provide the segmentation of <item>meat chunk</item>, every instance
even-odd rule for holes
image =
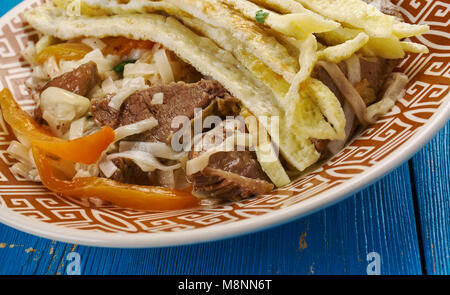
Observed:
[[[205,195],[211,197],[225,198],[236,197],[247,198],[253,195],[269,193],[274,187],[262,169],[258,161],[254,152],[248,151],[231,151],[227,152],[219,152],[211,155],[207,166],[199,172],[191,176],[190,179],[193,185],[194,192],[201,195]]]
[[[316,150],[320,153],[322,159],[328,155],[328,150],[327,146],[329,142],[329,140],[319,139],[312,138],[311,141],[314,145]]]
[[[382,98],[385,90],[385,85],[393,70],[398,64],[399,60],[394,60],[378,58],[374,57],[370,58],[361,57],[359,60],[361,69],[361,81],[355,84],[354,86],[364,101],[367,106]],[[318,66],[313,70],[313,76],[326,85],[336,96],[340,101],[344,105],[345,99],[339,89],[330,76],[322,67]],[[311,139],[317,150],[321,155],[322,158],[326,157],[328,153],[327,145],[329,140]],[[346,77],[348,75],[347,67],[345,62],[337,64]],[[357,129],[357,121],[355,121],[351,134]]]
[[[366,103],[368,105],[374,102],[382,97],[384,89],[384,86],[389,77],[399,61],[373,57],[370,58],[362,57],[360,59],[361,75],[361,81],[354,86]],[[326,85],[336,96],[342,103],[344,98],[340,91],[326,71],[322,67],[318,66],[314,69],[313,76]],[[338,64],[343,73],[347,76],[347,70],[345,62],[342,62]]]
[[[171,127],[172,120],[178,116],[186,116],[191,119],[194,117],[194,112],[195,108],[204,108],[217,98],[220,98],[230,94],[217,81],[207,80],[203,80],[196,83],[188,84],[181,82],[164,85],[156,85],[142,91],[137,92],[128,97],[122,105],[120,110],[116,110],[108,106],[109,99],[96,100],[92,104],[91,111],[96,121],[102,125],[107,125],[113,128],[134,123],[152,117],[158,120],[158,126],[150,131],[134,136],[132,140],[145,141],[155,141],[168,142],[172,133],[178,130]],[[163,93],[163,104],[151,104],[152,98],[157,93]]]
[[[90,62],[84,64],[72,71],[55,78],[46,84],[41,90],[41,92],[50,87],[58,87],[82,96],[86,96],[101,80],[98,71],[96,63]]]
[[[217,81],[207,80],[203,80],[197,83],[189,84],[181,82],[164,85],[155,85],[143,91],[137,92],[127,98],[118,111],[108,106],[109,99],[96,100],[92,102],[91,112],[98,123],[116,128],[120,126],[134,123],[152,117],[158,120],[158,126],[148,132],[134,136],[129,138],[129,140],[141,141],[159,141],[169,143],[170,135],[177,130],[171,127],[172,120],[176,117],[182,115],[192,119],[194,116],[194,108],[209,109],[206,115],[215,115],[219,112],[225,116],[239,113],[238,105],[238,101],[229,94]],[[117,159],[113,162],[119,168],[111,178],[120,182],[145,185],[159,185],[158,178],[153,173],[145,173],[131,161],[123,159]],[[155,93],[163,93],[163,104],[150,104]]]
[[[152,180],[152,174],[142,171],[133,161],[121,158],[119,158],[112,160],[114,164],[118,168],[115,173],[109,178],[122,183],[141,185],[150,185],[155,184]]]
[[[84,64],[72,71],[64,74],[55,78],[50,81],[40,89],[40,93],[41,92],[50,87],[57,87],[74,93],[82,96],[86,96],[101,80],[98,71],[96,63],[90,62]],[[44,121],[42,117],[42,111],[40,107],[36,107],[34,111],[34,119],[41,124],[44,124]]]

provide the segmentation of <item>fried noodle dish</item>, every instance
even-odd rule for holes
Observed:
[[[428,53],[428,48],[407,39],[428,32],[428,26],[404,23],[398,7],[387,0],[183,0],[52,0],[24,12],[23,17],[40,35],[38,42],[31,42],[22,54],[33,70],[27,85],[36,103],[34,114],[25,113],[6,88],[0,94],[0,105],[3,118],[17,137],[6,151],[17,161],[10,170],[20,179],[41,182],[50,190],[58,194],[86,199],[93,204],[111,204],[138,210],[172,210],[207,206],[268,193],[287,184],[319,163],[336,154],[361,130],[389,111],[403,94],[409,78],[393,70],[407,53]]]

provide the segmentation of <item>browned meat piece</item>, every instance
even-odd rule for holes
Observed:
[[[360,57],[361,73],[361,81],[355,84],[354,86],[363,99],[367,106],[382,98],[385,87],[386,82],[399,61],[397,60],[390,60],[379,58],[368,58]],[[336,96],[340,101],[342,105],[346,99],[343,96],[337,86],[326,71],[322,67],[318,66],[314,69],[313,76],[318,79],[328,87]],[[329,140],[311,139],[322,158],[327,156],[328,152],[327,145]],[[338,65],[342,71],[346,76],[348,75],[346,63],[341,61]],[[356,131],[356,126],[351,130]]]
[[[60,76],[55,78],[47,83],[40,91],[41,92],[50,87],[58,87],[77,94],[82,96],[86,96],[100,81],[100,77],[98,73],[97,65],[93,62],[89,62],[82,65],[76,69],[71,72],[66,73]],[[38,106],[34,111],[34,119],[40,124],[44,124],[44,121],[42,117],[42,110]]]
[[[151,131],[129,138],[129,140],[144,141],[159,141],[168,142],[172,133],[177,131],[171,127],[172,119],[180,115],[184,115],[192,119],[194,116],[194,108],[207,108],[208,112],[203,116],[220,114],[221,116],[234,115],[239,113],[238,104],[238,100],[232,97],[217,81],[207,80],[203,80],[197,83],[187,84],[182,82],[153,86],[146,90],[135,93],[126,99],[119,111],[113,109],[108,106],[109,99],[105,99],[93,101],[91,111],[97,122],[103,125],[108,125],[114,128],[124,125],[131,124],[152,117],[158,120],[158,126]],[[158,185],[159,182],[155,174],[143,172],[140,168],[130,161],[122,159],[118,159],[113,162],[119,169],[111,178],[121,182],[128,183],[146,185]],[[150,104],[155,93],[164,93],[163,104]]]
[[[403,18],[399,7],[388,0],[364,0],[365,2],[374,6],[379,10],[385,14],[394,16],[400,20],[404,19]]]
[[[92,102],[91,112],[98,123],[116,128],[120,126],[134,123],[152,117],[154,117],[159,123],[157,127],[147,132],[133,137],[133,140],[142,141],[158,141],[167,142],[171,135],[176,130],[171,127],[172,120],[176,117],[181,115],[186,116],[191,119],[194,117],[194,108],[206,108],[210,103],[216,99],[229,95],[225,89],[217,81],[207,80],[203,80],[197,83],[187,84],[182,82],[174,83],[167,85],[157,85],[153,86],[148,89],[135,93],[126,99],[119,111],[108,106],[109,100],[105,99]],[[164,93],[163,104],[150,104],[155,93]]]
[[[327,146],[329,142],[329,140],[317,139],[314,138],[310,140],[315,146],[316,150],[321,154],[321,158],[322,158],[326,157],[328,153],[328,149]]]
[[[393,70],[397,65],[399,61],[397,60],[391,60],[379,58],[360,58],[361,70],[361,77],[362,81],[367,80],[369,88],[373,89],[377,99],[381,99],[383,87]],[[371,101],[367,104],[373,103],[375,101]]]
[[[325,85],[334,93],[341,103],[342,105],[345,100],[344,96],[341,93],[339,89],[333,81],[329,74],[321,67],[320,66],[316,66],[313,71],[312,74],[313,77],[319,80]],[[345,75],[347,76],[347,69],[345,63],[344,64],[343,62],[338,64],[338,65]]]
[[[133,161],[121,158],[112,160],[117,168],[116,172],[109,178],[122,183],[141,185],[150,185],[154,184],[151,177],[152,175],[151,173],[147,173],[141,170]]]
[[[232,151],[230,152],[221,152],[211,155],[209,159],[208,166],[201,171],[191,176],[190,179],[193,184],[193,188],[196,193],[213,197],[227,198],[240,196],[242,198],[247,198],[253,195],[269,193],[274,187],[262,169],[258,161],[254,152],[246,151]]]
[[[82,96],[86,96],[101,80],[98,71],[96,63],[92,62],[92,61],[82,65],[76,69],[71,72],[66,73],[60,76],[55,78],[46,84],[41,90],[41,92],[50,87],[58,87]]]
[[[368,105],[374,102],[383,95],[384,85],[399,61],[397,60],[390,60],[374,57],[370,58],[360,57],[361,73],[361,82],[354,85],[366,103]],[[321,81],[334,93],[341,102],[343,102],[344,98],[331,78],[325,70],[322,67],[318,66],[314,69],[313,76]],[[339,66],[345,75],[347,76],[347,71],[345,62],[341,62]]]
[[[240,104],[239,100],[235,98],[228,94],[227,94],[222,98],[224,99],[217,100],[217,110],[216,115],[227,116],[235,116],[239,114],[240,112]]]

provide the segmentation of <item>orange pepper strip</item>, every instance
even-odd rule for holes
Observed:
[[[113,129],[107,125],[99,131],[93,134],[70,141],[66,141],[50,143],[48,141],[40,140],[30,140],[31,144],[44,150],[48,153],[58,156],[62,159],[85,164],[95,164],[102,154],[115,139],[115,134]]]
[[[105,56],[109,54],[123,56],[127,55],[134,49],[150,49],[154,46],[154,42],[147,40],[136,40],[130,39],[123,37],[106,37],[101,40],[107,45],[102,51]]]
[[[51,57],[54,57],[56,62],[58,62],[61,60],[79,60],[83,58],[86,54],[93,50],[91,47],[83,43],[72,43],[62,43],[50,46],[44,49],[35,57],[35,61],[42,64],[46,61]]]
[[[0,92],[0,104],[5,121],[16,131],[29,140],[31,144],[42,149],[47,153],[60,157],[62,159],[87,164],[92,164],[96,162],[102,154],[105,149],[114,141],[115,137],[114,130],[108,126],[93,134],[73,140],[64,140],[53,136],[47,131],[37,124],[17,103],[8,89],[5,89]]]
[[[198,205],[198,200],[188,192],[178,191],[160,187],[144,186],[123,184],[109,179],[96,177],[78,178],[69,181],[56,178],[53,173],[50,165],[45,154],[39,148],[33,147],[33,156],[43,184],[52,191],[68,196],[83,197],[95,197],[122,207],[139,210],[153,210],[157,211],[168,210],[174,210],[192,208]]]

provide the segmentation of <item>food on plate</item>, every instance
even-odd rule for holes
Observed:
[[[405,24],[398,8],[389,1],[269,0],[128,0],[55,0],[24,12],[24,17],[40,34],[39,41],[28,46],[23,54],[33,70],[28,86],[36,103],[36,109],[32,115],[23,111],[6,88],[0,94],[1,114],[17,135],[7,152],[18,161],[11,168],[14,174],[25,180],[40,181],[52,191],[65,195],[112,203],[123,207],[146,210],[174,210],[265,194],[289,184],[292,179],[319,161],[338,153],[358,130],[374,122],[391,109],[401,96],[408,80],[406,75],[392,72],[406,53],[427,53],[427,47],[404,39],[427,32],[428,26]]]

